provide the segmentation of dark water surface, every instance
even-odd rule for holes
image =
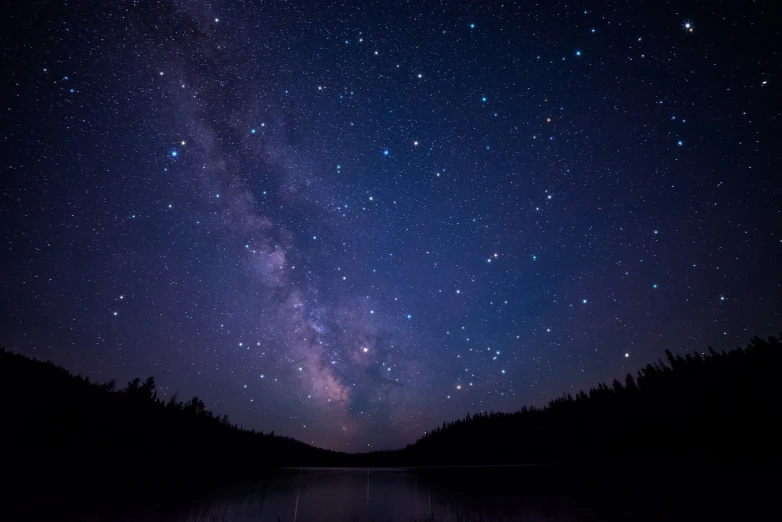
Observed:
[[[193,486],[185,488],[160,487],[97,493],[68,494],[56,501],[29,502],[10,516],[12,520],[157,521],[297,521],[571,521],[594,520],[745,520],[771,515],[779,509],[763,506],[773,498],[770,481],[761,476],[732,473],[677,471],[640,471],[631,478],[615,473],[592,473],[588,470],[571,471],[557,468],[505,468],[413,470],[384,468],[380,469],[291,469],[279,471],[252,482],[217,487]]]

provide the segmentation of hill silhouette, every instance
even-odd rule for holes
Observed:
[[[279,466],[432,466],[603,462],[615,459],[671,459],[675,461],[777,463],[781,439],[780,388],[776,380],[782,361],[782,345],[776,337],[763,340],[755,337],[745,349],[676,355],[666,350],[666,361],[660,360],[608,385],[602,383],[588,391],[557,398],[544,407],[525,407],[515,413],[481,412],[430,430],[420,440],[400,450],[351,455],[319,449],[290,438],[244,430],[208,410],[200,399],[164,401],[157,396],[154,379],[135,379],[119,389],[113,381],[101,384],[74,375],[59,366],[0,349],[0,409],[5,420],[0,436],[5,455],[5,469],[20,485],[67,479],[71,476],[98,481],[108,477],[118,484],[186,476],[241,477]]]
[[[768,466],[779,462],[782,435],[781,392],[777,378],[782,364],[782,343],[772,336],[766,341],[755,336],[746,348],[717,352],[710,348],[704,353],[675,355],[669,350],[665,351],[666,360],[648,364],[634,375],[627,374],[623,383],[616,379],[609,385],[603,383],[573,396],[568,394],[553,400],[545,408],[525,407],[515,413],[483,412],[432,429],[416,442],[399,451],[368,454],[356,461],[380,465],[432,466],[599,462],[641,462]]]
[[[242,429],[230,423],[227,417],[214,415],[197,396],[182,402],[175,396],[166,402],[158,397],[154,379],[134,379],[123,388],[117,388],[114,381],[98,384],[85,377],[77,376],[52,363],[29,358],[2,348],[0,352],[0,411],[5,420],[0,435],[4,456],[4,472],[18,483],[38,484],[72,479],[97,482],[108,480],[118,484],[157,480],[168,481],[194,474],[203,477],[234,477],[258,473],[277,466],[318,465],[336,464],[339,453],[316,448],[294,439]]]

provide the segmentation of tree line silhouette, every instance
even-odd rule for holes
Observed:
[[[779,462],[780,420],[780,387],[776,379],[782,364],[782,344],[774,337],[764,340],[755,337],[745,349],[678,355],[666,350],[666,361],[658,360],[624,379],[554,399],[545,407],[525,407],[515,413],[483,412],[429,430],[421,439],[401,450],[350,455],[319,449],[293,439],[239,428],[225,416],[215,416],[198,397],[182,402],[175,396],[166,401],[157,396],[154,378],[135,379],[120,389],[113,380],[102,385],[52,364],[0,349],[0,409],[5,420],[0,435],[6,472],[32,479],[64,477],[87,469],[92,479],[131,480],[173,477],[196,473],[200,476],[241,476],[280,466],[431,466],[590,462],[642,458],[713,461]]]
[[[623,383],[616,379],[609,385],[603,383],[573,396],[568,394],[550,401],[546,407],[525,407],[514,413],[487,412],[475,414],[430,430],[418,441],[397,452],[379,452],[363,458],[375,464],[414,465],[476,465],[591,462],[618,459],[626,463],[629,459],[652,461],[769,465],[779,462],[782,431],[780,372],[782,368],[782,344],[774,336],[765,341],[755,336],[746,348],[718,352],[710,348],[704,353],[689,353],[683,356],[665,350],[666,360],[648,364],[634,375],[628,373]]]
[[[165,401],[158,396],[154,379],[134,379],[123,388],[117,388],[115,381],[99,385],[86,377],[75,376],[61,367],[0,348],[0,410],[5,421],[0,432],[5,472],[37,483],[43,479],[74,475],[78,480],[145,481],[156,479],[167,480],[195,474],[201,477],[252,474],[276,466],[321,465],[335,464],[338,453],[316,448],[288,437],[242,429],[230,423],[228,416],[215,416],[197,396],[182,402],[175,396]]]

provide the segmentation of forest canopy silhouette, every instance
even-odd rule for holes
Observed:
[[[6,423],[2,431],[3,447],[13,451],[7,457],[8,469],[33,478],[74,469],[85,470],[98,477],[124,470],[126,480],[148,479],[152,471],[167,475],[184,475],[188,473],[247,475],[278,466],[365,465],[425,466],[565,463],[648,457],[693,461],[769,463],[778,461],[780,430],[780,391],[777,379],[782,361],[782,342],[772,337],[766,340],[755,337],[746,348],[677,355],[666,349],[664,358],[608,385],[603,383],[573,396],[567,394],[542,407],[525,407],[515,413],[481,412],[435,428],[402,450],[350,455],[319,449],[293,439],[244,429],[232,424],[226,416],[214,415],[198,397],[182,402],[175,396],[166,401],[157,396],[154,378],[135,379],[119,389],[114,381],[101,384],[73,374],[55,364],[34,359],[4,349],[0,349],[0,399]]]

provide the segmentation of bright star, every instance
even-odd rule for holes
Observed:
[[[481,101],[485,103],[486,101],[487,103],[487,97],[485,96],[484,95],[481,99]]]
[[[687,20],[683,22],[682,27],[685,32],[693,32],[694,30],[694,26],[691,21]]]
[[[170,155],[172,158],[176,158],[178,155],[178,151],[174,150],[173,149],[170,153]]]
[[[406,317],[408,320],[412,318],[412,315],[411,314],[407,314]]]
[[[383,152],[384,157],[385,156],[389,156],[390,155],[390,151],[387,149],[386,148]]]
[[[580,57],[582,53],[580,52],[582,51],[578,50],[575,53],[575,55]]]
[[[252,128],[254,129],[251,129],[251,134],[255,134],[256,133],[256,129]]]
[[[630,354],[626,352],[624,355],[625,358],[629,358]]]
[[[471,29],[474,29],[475,28],[475,24],[473,23],[471,23],[470,26]]]
[[[588,300],[587,302],[587,299],[583,299],[582,302],[582,304],[587,304]]]

